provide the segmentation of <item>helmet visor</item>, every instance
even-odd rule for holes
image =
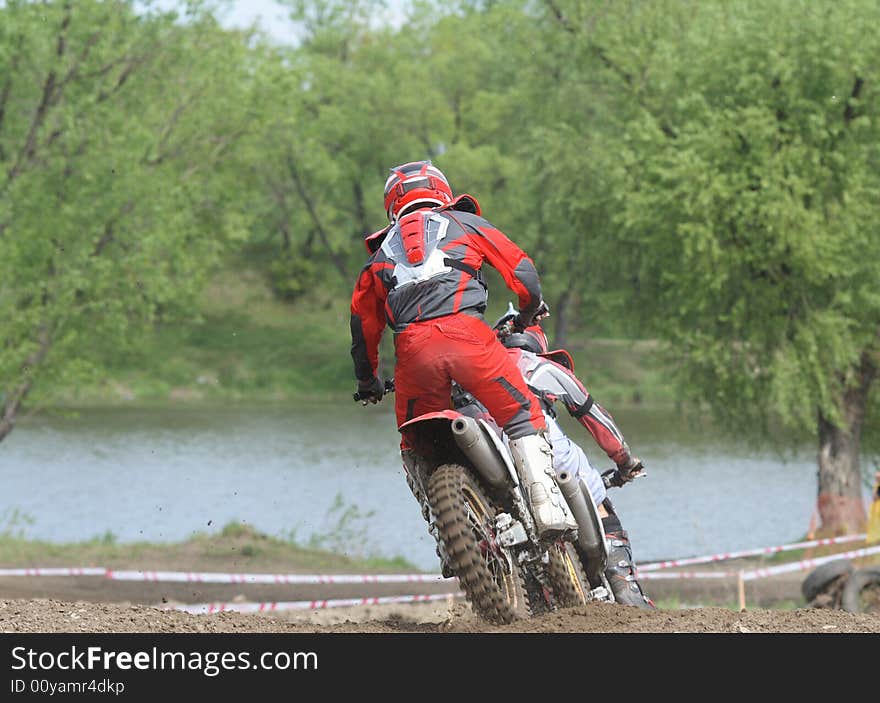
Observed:
[[[432,179],[428,177],[418,177],[420,178],[409,179],[401,184],[399,185],[402,190],[402,195],[418,188],[424,188],[429,189],[433,187]]]

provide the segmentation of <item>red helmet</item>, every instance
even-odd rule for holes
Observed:
[[[548,352],[549,344],[546,335],[543,330],[539,325],[534,325],[527,328],[521,333],[512,333],[501,340],[504,346],[510,348],[521,348],[536,354],[543,354]]]
[[[387,215],[390,221],[396,220],[408,205],[418,202],[432,203],[438,206],[446,205],[453,201],[452,191],[444,174],[429,161],[417,161],[403,164],[390,169],[391,173],[385,184],[384,195],[384,204]]]
[[[549,350],[549,344],[545,333],[539,325],[529,326],[523,333],[513,333],[500,340],[506,348],[518,348],[523,349],[550,360],[574,372],[574,362],[569,352],[564,349]]]

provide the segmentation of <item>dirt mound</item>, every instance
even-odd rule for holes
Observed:
[[[752,610],[741,612],[719,608],[645,611],[616,605],[600,603],[562,611],[505,626],[493,626],[473,616],[464,605],[432,606],[426,609],[372,607],[349,613],[350,620],[335,623],[316,621],[313,614],[254,615],[234,613],[194,615],[151,607],[37,599],[33,600],[0,600],[0,632],[79,632],[98,633],[121,632],[157,632],[351,633],[453,632],[462,633],[500,632],[569,633],[573,632],[656,633],[880,633],[880,616],[848,613],[842,611],[805,609],[788,611]],[[353,619],[359,616],[367,619],[359,622]]]

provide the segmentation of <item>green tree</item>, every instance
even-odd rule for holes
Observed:
[[[230,180],[225,161],[246,126],[246,44],[242,36],[226,32],[195,6],[183,21],[169,13],[136,14],[134,2],[6,2],[0,8],[0,322],[0,440],[9,434],[25,400],[37,406],[96,368],[95,359],[110,349],[136,344],[140,334],[156,319],[191,313],[190,304],[203,275],[227,237],[241,234],[241,219],[223,209],[223,186]]]
[[[619,155],[612,178],[618,193],[612,240],[619,253],[618,280],[631,292],[626,304],[646,332],[669,340],[676,355],[679,382],[690,396],[706,402],[725,426],[742,432],[771,431],[777,420],[815,436],[818,443],[818,510],[827,531],[855,531],[865,522],[859,448],[880,365],[880,235],[877,225],[880,191],[880,40],[873,28],[880,19],[880,7],[869,1],[763,3],[745,0],[736,2],[658,2],[620,6],[598,2],[546,2],[559,33],[576,35],[585,57],[580,65],[598,72],[604,86],[616,86],[619,134],[609,142]]]
[[[438,92],[424,89],[431,83],[432,60],[424,55],[424,38],[373,26],[373,18],[381,3],[320,2],[290,2],[292,19],[300,23],[301,44],[271,52],[257,79],[262,136],[254,146],[252,168],[256,178],[254,196],[261,219],[251,245],[272,252],[271,274],[279,293],[291,298],[327,288],[337,292],[350,291],[356,272],[364,259],[363,236],[387,224],[382,208],[382,188],[390,166],[404,161],[435,156],[449,131],[450,113]]]

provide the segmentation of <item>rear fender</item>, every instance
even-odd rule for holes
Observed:
[[[423,414],[402,424],[399,429],[407,443],[420,458],[428,475],[440,465],[451,463],[471,466],[471,464],[454,440],[450,424],[461,415],[456,411],[450,409]]]
[[[462,463],[470,467],[471,463],[457,445],[450,430],[451,423],[462,414],[455,410],[448,409],[424,414],[402,424],[399,429],[410,445],[423,459],[428,459],[432,465],[431,470],[444,463]],[[487,439],[494,448],[506,467],[513,486],[519,486],[519,480],[508,448],[498,433],[498,426],[480,417],[475,418]]]
[[[417,426],[424,422],[437,419],[445,419],[450,422],[459,417],[461,413],[455,410],[449,409],[427,413],[418,416],[400,425],[398,429],[402,434],[406,431],[411,431]]]

